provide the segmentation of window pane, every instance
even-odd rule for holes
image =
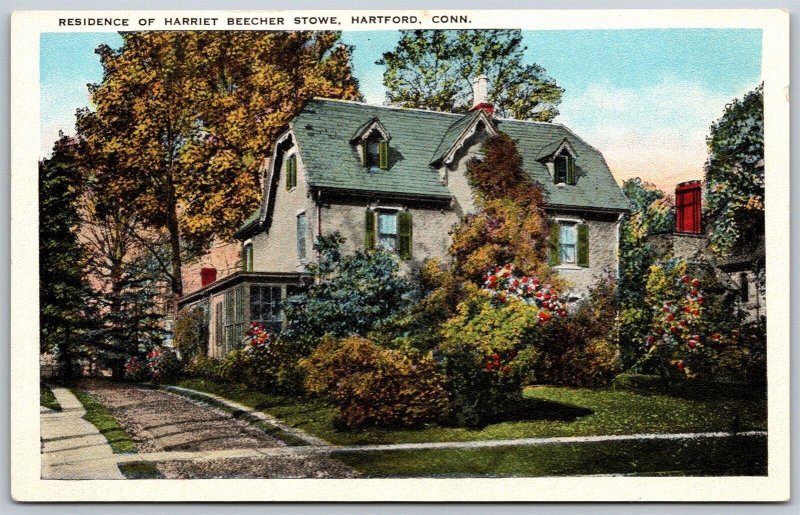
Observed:
[[[572,224],[562,224],[560,227],[560,242],[563,244],[570,244],[574,245],[576,242],[576,226]]]
[[[567,178],[567,157],[560,156],[555,159],[555,183],[565,183]]]
[[[368,166],[373,167],[377,167],[379,159],[379,142],[376,140],[371,140],[367,142],[367,160]]]
[[[393,235],[381,235],[379,241],[379,245],[382,249],[391,251],[396,250],[397,242],[397,237]]]
[[[576,249],[575,245],[570,245],[562,244],[560,248],[560,263],[574,263],[576,260]]]
[[[382,235],[396,235],[397,231],[397,217],[396,213],[379,213],[379,233]]]
[[[296,239],[297,237],[297,251],[298,259],[306,259],[306,216],[304,213],[297,216]]]

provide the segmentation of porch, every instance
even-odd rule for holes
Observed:
[[[249,272],[241,271],[214,282],[197,291],[183,297],[179,302],[179,310],[188,307],[200,307],[203,311],[208,331],[208,356],[219,358],[239,347],[247,329],[251,322],[261,322],[270,332],[279,333],[285,323],[285,316],[281,308],[282,302],[299,288],[310,281],[309,277],[299,273]]]

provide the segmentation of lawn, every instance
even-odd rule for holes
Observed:
[[[766,429],[766,399],[749,389],[727,386],[685,388],[670,390],[650,389],[640,392],[623,389],[578,389],[559,387],[535,387],[524,390],[524,400],[507,419],[479,429],[433,426],[413,430],[372,428],[352,431],[337,430],[334,425],[336,408],[320,400],[290,398],[249,391],[241,385],[228,385],[200,379],[189,379],[179,382],[178,386],[215,394],[276,416],[289,424],[337,445],[382,444],[445,441],[462,441],[560,436],[578,436],[665,432],[669,433]],[[548,452],[528,448],[525,452]],[[474,451],[481,455],[487,450]]]
[[[605,474],[618,474],[644,476],[692,476],[767,475],[767,439],[763,437],[740,437],[670,441],[610,442],[498,448],[429,450],[351,453],[336,453],[332,455],[368,477],[434,477],[439,476],[454,477],[551,476]]]
[[[52,391],[46,384],[40,383],[40,406],[48,408],[57,411],[61,411],[62,408]]]
[[[94,425],[107,440],[115,453],[136,453],[137,449],[127,433],[118,423],[104,405],[100,404],[89,394],[81,390],[73,388],[71,391],[75,394],[86,410],[86,413],[83,418]]]

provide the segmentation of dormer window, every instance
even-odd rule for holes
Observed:
[[[364,152],[365,166],[371,170],[384,170],[388,169],[388,141],[376,137],[372,137],[364,142]]]
[[[352,144],[360,146],[360,154],[363,166],[371,171],[382,170],[387,170],[389,167],[389,143],[391,137],[385,128],[377,118],[373,118],[361,126],[356,132],[351,140]]]
[[[575,184],[574,171],[574,160],[568,153],[564,153],[554,158],[554,182],[557,184]]]

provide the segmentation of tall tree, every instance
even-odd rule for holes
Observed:
[[[709,156],[705,171],[706,193],[706,218],[709,224],[711,246],[723,255],[727,254],[739,238],[745,238],[764,233],[764,137],[763,84],[740,99],[736,99],[727,106],[722,117],[712,124],[708,138]]]
[[[183,294],[181,275],[184,259],[204,250],[215,236],[226,240],[259,202],[258,167],[268,153],[272,139],[310,97],[320,95],[357,98],[357,86],[349,71],[349,48],[339,44],[339,33],[215,32],[154,32],[126,33],[119,51],[102,45],[98,50],[104,67],[103,82],[91,88],[96,111],[80,111],[78,127],[82,135],[114,160],[103,194],[129,199],[147,228],[169,235],[169,265],[165,271],[175,298]]]
[[[478,212],[466,216],[454,230],[450,253],[453,257],[457,274],[466,279],[475,280],[479,285],[483,282],[482,277],[490,267],[512,263],[521,274],[534,276],[540,279],[550,278],[552,274],[547,260],[547,219],[543,211],[544,201],[541,189],[523,170],[521,157],[516,144],[508,135],[502,133],[487,139],[483,150],[485,157],[482,161],[468,164],[467,176],[475,194]]]
[[[85,253],[77,237],[79,218],[76,203],[82,187],[82,178],[76,162],[77,143],[72,138],[62,137],[55,143],[51,158],[39,162],[39,247],[40,351],[56,353],[62,366],[61,371],[67,376],[71,375],[73,362],[78,356],[79,349],[85,341],[86,321],[85,311],[87,290],[84,280]]]
[[[383,54],[383,58],[375,63],[386,66],[384,77],[388,104],[410,107],[457,112],[468,110],[473,104],[472,80],[479,75],[487,75],[490,85],[488,98],[500,116],[550,122],[558,113],[557,107],[560,102],[563,91],[539,64],[526,62],[521,30],[405,30],[394,50]]]

